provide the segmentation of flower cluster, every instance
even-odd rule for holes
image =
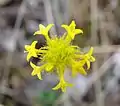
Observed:
[[[36,49],[35,47],[37,43],[37,41],[32,41],[34,42],[30,45],[25,45],[26,52],[28,52],[27,57],[27,61],[30,61],[30,58],[33,57],[37,57],[41,59],[40,62],[41,65],[39,66],[36,65],[31,62],[30,63],[30,64],[33,69],[32,76],[33,76],[37,75],[40,80],[42,80],[41,74],[43,71],[50,72],[56,72],[56,73],[59,77],[59,82],[53,89],[53,90],[57,90],[60,89],[64,92],[66,91],[66,87],[68,86],[72,86],[73,85],[65,81],[64,74],[66,68],[70,68],[72,76],[74,76],[80,73],[81,74],[85,75],[87,74],[84,68],[85,63],[86,64],[88,70],[90,67],[90,62],[94,62],[95,60],[95,59],[92,55],[93,51],[93,47],[92,46],[88,52],[89,53],[84,53],[84,54],[81,52],[79,47],[77,46],[72,45],[71,41],[74,40],[75,35],[79,34],[83,34],[83,31],[80,29],[75,29],[76,25],[74,21],[72,21],[70,25],[62,25],[60,26],[66,30],[66,32],[62,35],[64,36],[58,37],[60,38],[56,37],[50,38],[48,33],[51,28],[52,28],[53,24],[50,24],[46,27],[41,24],[39,26],[39,30],[34,33],[34,35],[38,35],[40,34],[44,36],[46,40],[46,46],[39,48],[41,49]]]

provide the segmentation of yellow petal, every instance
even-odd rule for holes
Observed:
[[[35,47],[38,41],[34,41],[31,45],[32,48],[36,48]]]
[[[43,46],[45,47],[41,47],[40,50],[49,49],[49,47],[47,46]]]
[[[37,66],[31,62],[30,63],[30,64],[33,69],[37,68]]]
[[[73,40],[75,36],[75,34],[71,33],[70,36],[72,39]]]
[[[30,53],[32,54],[31,55],[34,57],[38,57],[36,52],[34,51]]]
[[[36,69],[34,69],[31,74],[33,76],[35,76],[38,72],[38,70]]]
[[[32,35],[37,35],[41,34],[41,31],[37,31]]]
[[[66,31],[60,38],[61,40],[65,39],[65,38],[67,34]]]
[[[76,57],[74,58],[81,58],[81,59],[85,56],[83,55],[77,54],[73,55]]]
[[[74,19],[69,26],[71,30],[74,30],[76,26]]]
[[[83,35],[83,31],[80,29],[75,29],[74,34],[75,32],[75,35],[82,33]]]
[[[58,84],[53,88],[51,89],[56,90],[57,90],[61,87],[60,83]]]
[[[76,25],[74,20],[73,19],[70,25]]]
[[[80,49],[80,47],[78,46],[70,46],[74,48]]]
[[[47,31],[49,31],[54,25],[55,24],[50,24],[46,27]]]
[[[66,92],[66,87],[63,87],[61,88],[62,92]]]
[[[79,73],[83,75],[87,75],[87,74],[84,68],[82,67],[79,68]]]
[[[28,51],[29,51],[31,47],[29,46],[31,45],[25,45],[25,50]]]
[[[77,66],[84,66],[86,62],[85,60],[81,60],[78,64],[80,65]]]
[[[95,59],[92,55],[90,58],[91,63],[92,62],[96,61],[95,60]]]
[[[28,53],[27,56],[27,61],[29,61],[32,56],[31,53]]]
[[[38,73],[37,75],[38,79],[42,80],[41,73]]]
[[[68,86],[71,87],[73,86],[73,84],[69,84],[67,83],[61,87],[62,92],[66,92],[66,90]]]
[[[87,62],[87,70],[90,69],[90,63],[87,59],[86,64]]]
[[[63,27],[68,33],[69,31],[69,27],[66,25],[61,25],[62,29]]]
[[[67,87],[72,87],[73,85],[74,84],[70,84],[66,82],[64,82],[63,85],[61,83],[61,88],[62,92],[66,92]]]
[[[45,26],[41,24],[39,24],[39,30],[41,30],[45,29]]]
[[[93,47],[91,47],[88,53],[88,55],[90,55],[91,56],[93,52]]]
[[[65,92],[67,87],[67,86],[71,86],[69,87],[73,86],[73,85],[66,82],[65,82],[63,78],[61,78],[59,84],[58,84],[53,88],[51,89],[56,90],[57,90],[61,88],[62,92]]]

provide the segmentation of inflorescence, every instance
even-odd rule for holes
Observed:
[[[27,61],[30,61],[30,64],[33,69],[32,73],[30,74],[33,76],[37,75],[37,76],[41,81],[42,79],[41,74],[44,70],[45,71],[49,73],[52,72],[56,72],[59,77],[59,82],[53,89],[53,90],[57,90],[61,88],[62,91],[65,92],[67,86],[72,86],[72,84],[71,84],[66,81],[65,82],[64,73],[66,68],[70,68],[72,76],[76,76],[78,74],[86,75],[87,73],[85,70],[84,65],[88,65],[87,66],[88,71],[90,68],[90,62],[94,62],[95,60],[96,59],[92,56],[93,52],[93,48],[92,46],[88,52],[89,53],[83,53],[78,46],[72,45],[71,41],[74,40],[75,36],[75,35],[82,34],[83,34],[83,31],[80,29],[75,29],[76,26],[75,21],[74,22],[73,20],[69,26],[64,24],[60,26],[66,30],[67,31],[63,34],[64,35],[58,38],[57,36],[56,36],[52,38],[49,37],[49,31],[53,26],[53,24],[50,24],[46,27],[41,24],[39,26],[39,30],[33,34],[38,36],[39,34],[44,36],[46,40],[46,46],[39,48],[41,49],[36,49],[36,45],[38,41],[33,41],[31,45],[25,45],[25,49],[28,54],[27,55]],[[30,60],[31,56],[32,57],[40,58],[40,66],[38,66],[32,63]]]

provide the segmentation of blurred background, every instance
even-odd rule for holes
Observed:
[[[120,42],[120,0],[0,0],[0,106],[120,106],[120,46],[119,48]],[[37,49],[45,45],[45,40],[43,36],[34,36],[33,38],[33,33],[38,29],[38,25],[41,24],[48,25],[46,24],[54,23],[55,27],[51,29],[51,34],[56,34],[60,37],[64,32],[64,30],[60,28],[60,24],[70,24],[72,20],[76,20],[77,28],[83,29],[85,35],[81,36],[76,36],[73,42],[75,45],[79,45],[84,51],[88,50],[90,46],[94,46],[94,55],[96,58],[96,63],[91,64],[91,68],[86,77],[79,75],[71,80],[69,73],[66,73],[66,77],[76,86],[67,89],[67,92],[63,93],[60,90],[56,91],[52,91],[52,87],[56,85],[58,81],[55,75],[43,75],[43,80],[41,81],[34,77],[31,76],[32,69],[29,65],[26,60],[26,55],[24,52],[24,45],[29,44],[34,40],[38,40]],[[37,63],[38,59],[32,58],[31,61]]]

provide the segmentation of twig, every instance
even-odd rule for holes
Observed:
[[[120,52],[120,45],[104,45],[100,46],[94,46],[94,52],[95,54],[108,53],[116,52]]]
[[[96,45],[98,42],[97,36],[98,26],[98,21],[97,23],[98,19],[98,6],[97,8],[98,4],[97,5],[98,1],[99,0],[90,0],[91,14],[91,43],[92,41],[93,45]]]

